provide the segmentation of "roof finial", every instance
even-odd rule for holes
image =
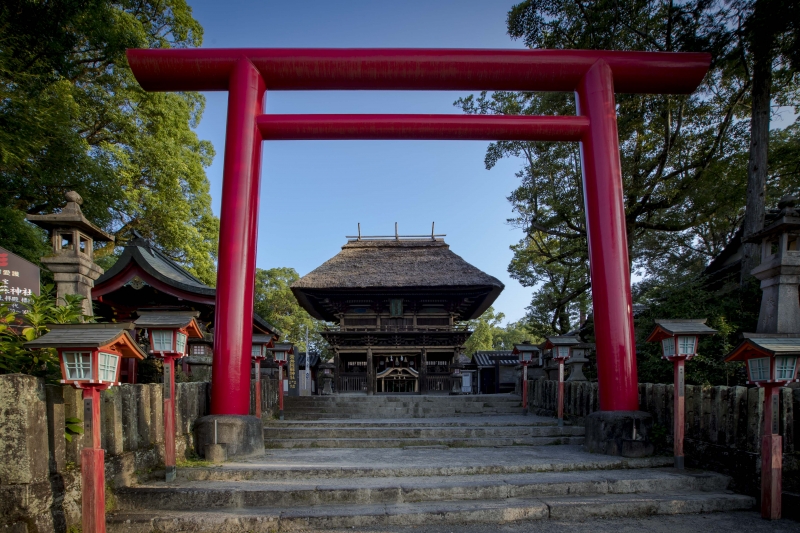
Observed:
[[[358,224],[358,239],[360,242],[361,238],[361,234],[360,221]]]
[[[395,240],[397,240],[399,241],[398,227],[398,223],[396,221],[395,224]]]
[[[435,222],[436,221],[432,222],[432,226],[431,239],[434,240],[435,240]]]

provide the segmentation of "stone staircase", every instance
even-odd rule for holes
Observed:
[[[463,396],[433,395],[345,395],[288,397],[284,399],[284,419],[289,420],[360,419],[436,418],[467,416],[518,415],[522,413],[521,400],[520,396],[509,394],[500,395],[467,395]]]
[[[154,481],[115,491],[117,510],[108,516],[109,532],[263,532],[439,524],[480,523],[500,524],[509,522],[711,512],[749,509],[755,504],[752,498],[727,492],[729,478],[716,473],[681,471],[666,467],[672,458],[626,459],[586,454],[575,446],[524,446],[504,448],[284,450],[272,450],[263,457],[213,468],[179,468],[177,482]]]
[[[584,427],[575,426],[558,427],[554,421],[535,417],[524,418],[517,415],[518,420],[511,420],[512,416],[483,420],[478,417],[465,418],[464,422],[454,422],[432,419],[422,422],[417,419],[399,419],[393,422],[375,421],[345,421],[271,422],[265,428],[265,445],[268,449],[279,448],[377,448],[433,446],[460,447],[525,446],[567,444],[583,444]]]
[[[531,415],[522,417],[518,397],[501,395],[464,397],[353,396],[293,398],[286,403],[287,421],[271,421],[265,425],[265,455],[206,468],[178,468],[176,482],[148,481],[115,491],[116,510],[108,515],[109,533],[194,532],[265,532],[463,524],[640,516],[740,510],[753,508],[753,498],[729,492],[730,478],[716,473],[673,470],[671,456],[634,459],[588,454],[582,450],[583,428],[578,426],[558,427],[553,419]]]

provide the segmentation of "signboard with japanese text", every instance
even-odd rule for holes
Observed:
[[[40,271],[39,267],[1,247],[0,248],[0,301],[10,305],[10,310],[19,316],[29,312],[25,304],[29,303],[31,295],[40,295]]]
[[[296,354],[292,352],[287,355],[286,369],[288,376],[288,396],[299,396],[298,377],[298,367]]]

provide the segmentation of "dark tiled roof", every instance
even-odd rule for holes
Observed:
[[[310,360],[310,367],[316,367],[320,362],[320,358],[318,353],[312,353]],[[305,368],[306,361],[305,363],[306,356],[305,352],[300,352],[298,357],[297,362],[299,368]]]
[[[270,335],[253,335],[252,338],[252,343],[259,344],[267,344],[272,340],[272,336]]]
[[[761,348],[774,354],[785,355],[789,355],[800,354],[800,338],[770,337],[759,337],[758,334],[752,334],[753,336],[748,338],[743,341],[754,344]]]
[[[129,263],[134,262],[151,275],[160,281],[185,291],[205,296],[215,296],[215,289],[205,284],[168,257],[142,237],[137,235],[124,249],[122,254],[112,267],[108,270],[96,281],[94,285],[100,285],[113,278],[121,272]]]
[[[673,334],[686,334],[690,333],[699,334],[709,334],[717,331],[705,325],[706,319],[667,320],[660,320],[655,320],[655,323],[660,326],[666,331]]]
[[[545,349],[553,346],[574,346],[581,343],[581,338],[574,336],[554,336],[550,337],[547,337],[545,343]]]
[[[479,367],[494,367],[497,360],[499,360],[501,366],[516,366],[519,362],[519,358],[512,353],[512,351],[478,351],[473,354],[473,362]]]
[[[130,328],[130,323],[120,323],[118,324],[84,324],[50,325],[50,331],[38,338],[24,344],[29,348],[69,347],[82,348],[97,348],[111,344],[128,334],[128,344],[145,359],[146,355],[130,337],[127,332]]]
[[[206,297],[215,297],[216,289],[207,285],[179,265],[139,235],[135,233],[136,237],[125,246],[123,252],[114,265],[95,281],[95,285],[98,286],[117,276],[132,262],[160,281],[184,291]],[[253,322],[263,329],[278,335],[283,335],[280,331],[257,314],[253,312]]]
[[[185,312],[177,311],[149,312],[139,311],[140,316],[135,322],[136,326],[140,328],[156,328],[160,327],[167,328],[180,328],[185,327],[190,324],[192,320],[197,316],[198,312],[186,311]]]

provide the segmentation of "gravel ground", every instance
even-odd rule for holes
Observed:
[[[522,522],[504,525],[486,524],[462,524],[451,526],[429,526],[334,530],[309,530],[310,533],[342,533],[346,531],[369,533],[523,533],[531,532],[552,533],[673,533],[685,532],[720,533],[800,533],[800,522],[786,520],[772,521],[762,520],[758,512],[732,512],[697,515],[675,515],[640,518],[597,519],[589,521],[561,521],[549,520]]]

